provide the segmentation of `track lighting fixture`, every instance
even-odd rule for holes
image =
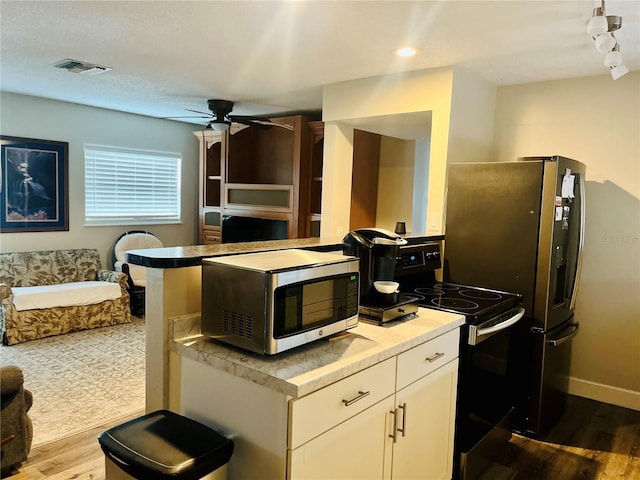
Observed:
[[[613,67],[622,64],[622,56],[619,50],[619,46],[616,41],[616,43],[612,50],[607,53],[604,60],[604,65],[606,66]]]
[[[619,45],[613,33],[622,27],[622,17],[613,15],[606,15],[605,10],[605,1],[601,0],[601,6],[593,9],[593,13],[587,27],[587,31],[593,38],[597,51],[606,55],[604,61],[604,65],[611,68],[611,76],[615,80],[629,72],[628,68],[622,64],[622,58]]]

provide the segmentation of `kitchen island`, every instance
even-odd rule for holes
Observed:
[[[323,251],[341,251],[341,240],[301,239],[283,241],[138,250],[127,252],[127,261],[147,267],[146,320],[146,412],[166,408],[203,422],[234,438],[236,449],[228,467],[229,479],[378,478],[450,478],[458,365],[459,328],[465,320],[459,315],[421,308],[417,316],[379,326],[360,322],[356,328],[273,356],[256,355],[203,337],[200,332],[202,258],[288,248],[306,248]]]
[[[170,323],[174,338],[171,349],[171,389],[169,408],[209,425],[234,438],[236,449],[228,467],[229,479],[381,478],[450,478],[458,360],[459,327],[464,321],[463,316],[421,308],[416,316],[378,326],[360,321],[357,327],[274,356],[251,353],[202,336],[199,331],[199,315],[176,317]]]
[[[342,251],[342,238],[310,238],[211,245],[200,245],[134,250],[126,251],[126,262],[146,267],[145,321],[146,325],[146,377],[145,394],[146,408],[147,412],[169,407],[169,349],[173,338],[170,333],[169,326],[170,318],[183,315],[196,314],[201,311],[201,264],[203,259],[237,254],[294,248],[309,249],[317,251]],[[443,236],[429,237],[422,235],[407,236],[408,242],[441,241]]]

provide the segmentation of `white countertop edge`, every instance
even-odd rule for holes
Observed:
[[[392,322],[379,326],[360,321],[357,327],[329,338],[320,340],[274,356],[266,356],[248,352],[216,342],[194,332],[194,323],[199,324],[199,314],[174,318],[175,351],[179,354],[238,377],[243,378],[293,398],[299,398],[394,356],[461,326],[464,322],[464,316],[430,309],[420,308],[417,316],[409,319]],[[186,329],[177,327],[185,321]]]

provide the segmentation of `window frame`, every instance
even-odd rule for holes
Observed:
[[[181,190],[182,172],[182,153],[94,144],[85,144],[83,148],[84,172],[84,226],[182,224],[182,194]],[[165,205],[170,205],[170,212],[137,211],[101,212],[95,205],[100,202],[96,197],[109,198],[110,194],[112,198],[123,197],[114,201],[114,208],[120,208],[124,205],[131,205],[132,197],[143,197],[136,201],[132,205],[158,205],[162,199]],[[103,175],[110,167],[106,160],[109,156],[115,163],[111,172],[114,181],[118,180],[118,167],[123,171],[120,175],[122,193],[118,195],[117,186],[113,184],[111,192],[104,187],[98,192],[95,181],[99,176],[95,168],[102,169]],[[152,175],[151,181],[137,185],[140,180],[137,176],[139,170],[145,170],[143,175],[149,175],[150,164],[159,162],[157,175]],[[162,190],[169,192],[172,188],[174,193],[162,196]],[[105,157],[97,159],[96,154]],[[96,167],[95,162],[103,162]],[[138,190],[147,191],[147,193],[142,193]],[[133,174],[127,174],[123,172],[133,172]]]

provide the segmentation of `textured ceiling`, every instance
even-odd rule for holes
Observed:
[[[321,109],[323,84],[398,72],[459,65],[500,86],[608,73],[585,28],[593,8],[601,2],[585,0],[573,1],[291,1],[287,2],[251,1],[0,1],[0,88],[4,91],[20,93],[158,117],[186,115],[185,108],[207,111],[206,100],[213,97],[236,101],[235,114],[262,114]],[[613,0],[606,2],[606,14],[623,16],[623,28],[616,34],[625,63],[632,70],[640,70],[640,1]],[[55,63],[67,57],[113,68],[110,72],[94,76],[75,74],[53,67]],[[418,56],[401,60],[391,53],[407,43],[419,48]]]

